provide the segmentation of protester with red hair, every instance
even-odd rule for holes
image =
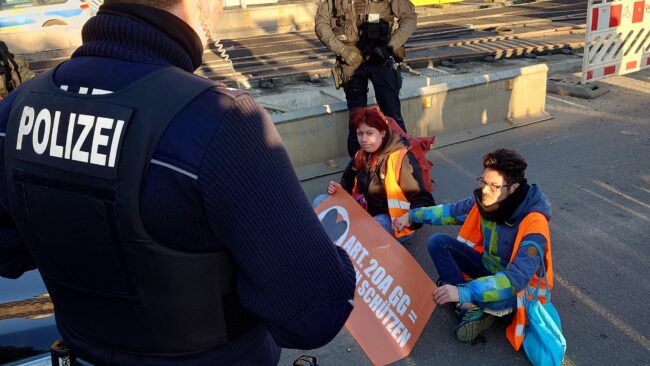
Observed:
[[[413,232],[413,227],[397,231],[392,230],[392,220],[401,216],[411,208],[427,207],[435,203],[430,192],[425,189],[424,180],[431,177],[423,177],[422,171],[414,155],[408,151],[408,143],[389,128],[387,117],[376,107],[353,109],[350,114],[361,147],[350,162],[343,173],[340,183],[330,180],[327,193],[331,195],[342,189],[349,193],[389,232],[401,242],[405,242]],[[321,195],[313,202],[316,207],[327,195]]]

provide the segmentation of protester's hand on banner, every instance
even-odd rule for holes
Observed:
[[[410,227],[411,224],[410,221],[409,213],[408,212],[403,215],[393,220],[393,230],[398,232],[402,230],[406,227]]]
[[[444,285],[437,288],[434,294],[434,301],[439,305],[451,302],[458,302],[459,298],[458,287],[451,285]]]
[[[330,181],[327,189],[327,193],[330,195],[332,195],[336,193],[337,191],[342,190],[342,185],[334,181]]]
[[[336,191],[319,204],[315,210],[325,229],[336,246],[346,251],[355,269],[357,286],[354,301],[355,306],[346,324],[347,329],[374,365],[388,365],[408,356],[424,329],[436,305],[434,300],[435,284],[410,253],[385,230],[337,182],[331,182],[327,192]]]

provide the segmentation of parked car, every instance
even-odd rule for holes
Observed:
[[[19,279],[11,280],[0,277],[0,365],[40,366],[51,365],[49,351],[51,344],[60,338],[53,315],[53,307],[38,271],[34,270],[22,275]]]
[[[91,16],[90,4],[84,0],[0,0],[0,32],[4,32],[28,30],[36,30],[44,27],[55,26],[83,25]]]

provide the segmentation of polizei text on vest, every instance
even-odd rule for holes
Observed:
[[[62,159],[70,160],[107,167],[114,168],[121,135],[125,124],[124,120],[86,114],[68,113],[64,114],[57,110],[52,111],[47,108],[43,108],[37,111],[32,106],[24,106],[21,116],[17,135],[16,150],[20,151],[25,147],[30,145],[34,153]]]

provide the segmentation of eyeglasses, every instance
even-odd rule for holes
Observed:
[[[486,182],[482,176],[480,176],[476,178],[476,180],[479,184],[481,189],[485,187],[486,185],[489,186],[491,192],[496,192],[500,190],[505,187],[507,187],[510,185],[506,184],[500,185],[493,183]]]

